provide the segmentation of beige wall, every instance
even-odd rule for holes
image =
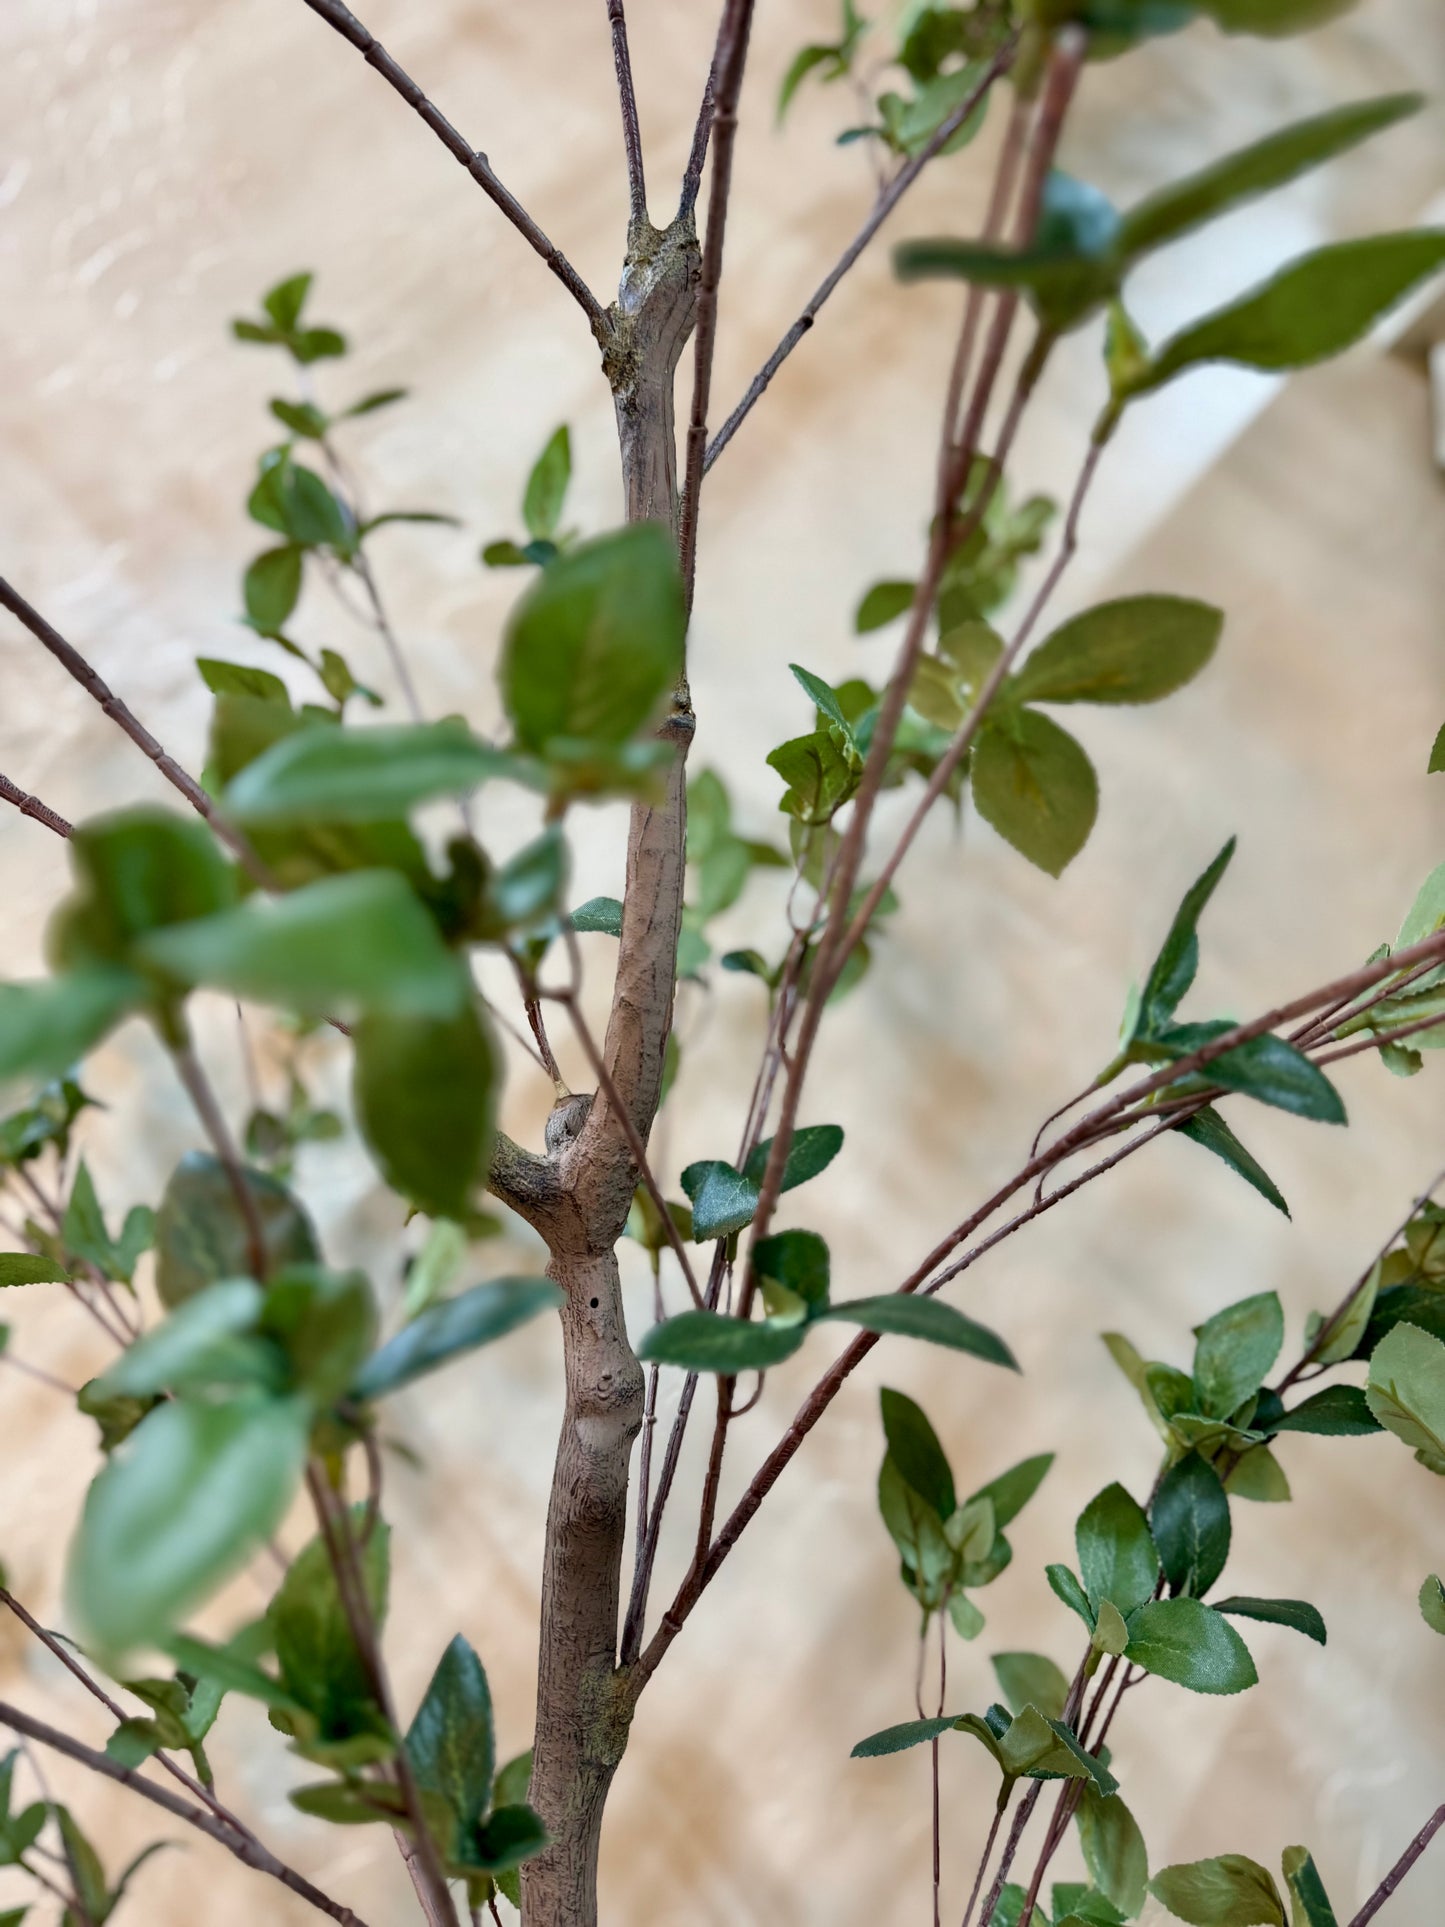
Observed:
[[[191,658],[244,651],[232,618],[252,535],[240,509],[274,371],[226,342],[226,319],[296,265],[318,269],[317,313],[355,331],[359,387],[411,381],[416,400],[356,435],[375,496],[456,512],[465,534],[389,534],[380,564],[429,708],[495,722],[489,664],[514,581],[476,568],[477,540],[511,530],[526,462],[557,419],[573,424],[579,521],[601,527],[618,512],[607,399],[581,318],[472,185],[300,0],[4,0],[0,36],[0,566],[66,630],[184,762],[199,763],[207,706]],[[1022,1156],[1037,1120],[1107,1056],[1122,1000],[1188,878],[1237,829],[1241,854],[1208,919],[1197,1009],[1247,1012],[1350,965],[1389,932],[1443,843],[1445,796],[1421,772],[1444,709],[1442,508],[1417,375],[1367,352],[1278,396],[1250,379],[1201,375],[1130,425],[1100,486],[1064,608],[1110,585],[1206,594],[1231,617],[1217,666],[1159,712],[1079,717],[1103,781],[1100,827],[1061,883],[1035,874],[977,823],[932,825],[903,880],[904,905],[867,986],[837,1013],[808,1109],[848,1127],[849,1152],[806,1203],[829,1223],[842,1290],[883,1290]],[[988,1649],[1037,1645],[1067,1661],[1076,1643],[1039,1570],[1067,1552],[1074,1512],[1106,1478],[1148,1479],[1152,1435],[1093,1334],[1111,1325],[1182,1359],[1189,1325],[1232,1296],[1276,1286],[1292,1321],[1334,1301],[1443,1152],[1440,1070],[1404,1086],[1363,1062],[1342,1071],[1349,1133],[1249,1113],[1238,1121],[1295,1206],[1290,1225],[1188,1145],[1165,1143],[1008,1246],[974,1273],[966,1303],[1010,1335],[1027,1369],[1022,1383],[899,1344],[874,1354],[801,1455],[648,1693],[614,1800],[605,1874],[613,1922],[855,1927],[925,1916],[926,1809],[920,1760],[850,1764],[853,1739],[910,1711],[913,1620],[872,1502],[879,1382],[904,1385],[933,1413],[966,1482],[1046,1446],[1061,1463],[1016,1532],[1016,1565],[984,1598],[990,1630],[954,1660],[954,1703],[983,1703]],[[1239,1509],[1232,1584],[1315,1598],[1332,1628],[1329,1651],[1260,1627],[1261,1688],[1236,1703],[1148,1687],[1117,1731],[1116,1762],[1157,1861],[1310,1842],[1342,1909],[1352,1910],[1444,1788],[1445,1651],[1417,1620],[1412,1595],[1445,1546],[1440,1487],[1390,1443],[1303,1440],[1287,1453],[1297,1504]],[[892,287],[881,254],[851,280],[709,483],[696,630],[697,758],[726,772],[748,828],[776,834],[775,782],[760,756],[804,717],[785,664],[882,674],[889,642],[852,640],[848,614],[864,584],[916,561],[951,297]],[[534,1328],[395,1407],[395,1432],[435,1470],[393,1475],[398,1565],[391,1646],[404,1702],[458,1628],[484,1653],[507,1747],[526,1744],[541,1525],[559,1395],[554,1333]],[[623,204],[602,10],[596,0],[376,0],[370,20],[602,291],[615,279]],[[1295,46],[1258,48],[1193,34],[1093,74],[1064,160],[1122,197],[1285,117],[1361,93],[1445,78],[1445,24],[1432,0],[1369,0],[1351,20]],[[828,145],[846,103],[815,91],[777,137],[767,98],[794,44],[833,17],[824,4],[761,7],[740,148],[716,391],[729,403],[860,219],[869,189],[859,156]],[[1159,329],[1316,237],[1406,222],[1441,186],[1439,110],[1168,259],[1141,288],[1140,312]],[[71,816],[162,790],[142,759],[11,625],[0,634],[0,769]],[[95,1463],[90,1432],[42,1388],[8,1373],[0,1553],[36,1610],[58,1614],[55,1521],[70,1516]],[[216,1751],[227,1795],[378,1927],[413,1917],[387,1840],[301,1829],[283,1800],[296,1764],[244,1709]],[[753,985],[727,976],[683,1002],[686,1073],[657,1152],[666,1177],[734,1140],[760,1014]],[[87,1140],[114,1206],[143,1194],[196,1133],[142,1039],[123,1034],[96,1077],[111,1108]],[[689,134],[711,8],[633,0],[630,9],[657,212]],[[312,1918],[199,1843],[149,1869],[129,1918],[172,1927]],[[401,1215],[348,1151],[316,1152],[302,1172],[336,1258],[358,1258],[394,1293]],[[1071,347],[1020,450],[1020,485],[1065,488],[1097,393],[1092,338]],[[33,970],[62,867],[44,830],[0,819],[8,975]],[[101,1358],[73,1316],[35,1294],[13,1310],[19,1352],[77,1383]],[[99,1740],[105,1728],[20,1637],[0,1625],[3,1688]],[[925,183],[895,232],[969,226],[982,168],[964,159]],[[730,1455],[729,1493],[775,1437],[817,1366],[779,1370]],[[946,1800],[950,1868],[970,1865],[989,1776],[959,1743]],[[132,1802],[54,1771],[114,1856],[145,1831]],[[597,811],[580,834],[576,896],[617,887],[621,816]],[[1421,1927],[1445,1913],[1445,1849],[1386,1917]],[[232,1028],[218,1010],[206,1043],[228,1100],[242,1102]],[[304,621],[384,679],[385,667],[312,597]],[[535,1139],[545,1096],[518,1061],[509,1122]],[[525,1232],[477,1251],[478,1273],[540,1262]],[[523,819],[488,799],[482,827],[500,848],[526,833]],[[727,931],[750,939],[779,906],[763,889]],[[681,1512],[663,1558],[670,1578],[688,1549]]]

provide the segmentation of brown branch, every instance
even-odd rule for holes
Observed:
[[[49,651],[208,823],[219,839],[228,845],[257,882],[264,887],[274,887],[274,879],[243,834],[226,820],[200,785],[169,755],[84,658],[7,580],[0,576],[0,605],[8,609]]]
[[[985,98],[997,79],[1011,67],[1017,48],[1017,37],[1012,35],[990,62],[973,91],[942,124],[924,148],[884,186],[862,227],[789,328],[707,448],[703,473],[709,470],[763,394],[782,365],[815,323],[820,311],[914,182]]]
[[[39,822],[64,839],[72,834],[72,824],[37,798],[22,790],[0,773],[0,800],[4,800],[19,810],[21,814]]]
[[[484,152],[474,150],[342,0],[305,0],[306,5],[351,44],[419,116],[526,240],[582,307],[595,331],[605,320],[604,310],[571,264],[494,172]]]
[[[238,1149],[222,1111],[190,1042],[186,1040],[173,1047],[171,1055],[178,1075],[221,1164],[245,1226],[248,1252],[254,1278],[263,1284],[269,1267],[265,1230],[257,1201]]]
[[[280,1882],[320,1912],[347,1927],[366,1927],[366,1923],[351,1909],[334,1900],[280,1860],[250,1834],[240,1834],[217,1817],[144,1779],[140,1774],[5,1703],[0,1703],[0,1723],[23,1737],[47,1747],[140,1795],[166,1812],[209,1836],[245,1865]]]
[[[1366,1927],[1398,1887],[1425,1851],[1436,1834],[1445,1823],[1445,1804],[1441,1804],[1408,1845],[1404,1852],[1378,1887],[1349,1923],[1349,1927]]]
[[[629,183],[630,225],[637,227],[648,220],[643,155],[637,102],[627,34],[624,0],[606,0],[622,122]]]
[[[717,82],[711,118],[713,153],[707,220],[696,314],[692,403],[687,437],[679,533],[680,565],[690,605],[695,574],[699,499],[703,475],[720,284],[738,106],[752,22],[754,0],[727,0],[716,63]]]
[[[682,183],[677,219],[684,219],[695,211],[711,136],[717,77],[717,59],[715,50],[705,86]]]

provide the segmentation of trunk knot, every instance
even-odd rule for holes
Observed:
[[[549,1157],[555,1160],[579,1137],[592,1108],[594,1093],[569,1094],[558,1100],[549,1115],[544,1130],[544,1142]]]

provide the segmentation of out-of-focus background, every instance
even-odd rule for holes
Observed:
[[[490,669],[517,577],[479,568],[479,541],[514,532],[525,470],[557,421],[573,427],[576,522],[600,529],[620,514],[608,396],[580,313],[442,148],[301,0],[5,0],[0,35],[0,568],[70,636],[183,763],[200,765],[209,700],[192,666],[198,652],[280,664],[236,625],[240,568],[258,546],[242,506],[283,366],[228,339],[227,322],[288,271],[316,269],[315,315],[353,333],[353,361],[316,371],[327,399],[404,382],[415,397],[351,434],[373,500],[450,511],[465,528],[379,536],[378,567],[429,711],[497,722]],[[1097,832],[1061,882],[1046,880],[976,823],[933,822],[902,877],[902,903],[870,977],[826,1031],[807,1116],[845,1124],[848,1150],[806,1200],[829,1225],[841,1296],[886,1289],[1022,1156],[1037,1122],[1108,1057],[1122,1003],[1186,884],[1233,831],[1240,853],[1207,918],[1195,1012],[1249,1012],[1351,966],[1394,931],[1420,879],[1445,853],[1445,781],[1423,773],[1445,706],[1445,522],[1422,363],[1374,346],[1286,386],[1220,371],[1191,377],[1132,418],[1106,466],[1060,611],[1123,589],[1203,594],[1229,612],[1220,656],[1199,683],[1157,710],[1080,715],[1104,790]],[[971,1272],[964,1302],[1014,1342],[1022,1380],[896,1340],[874,1352],[783,1480],[644,1698],[608,1816],[604,1913],[613,1922],[852,1927],[924,1918],[928,1822],[924,1755],[850,1763],[855,1738],[911,1713],[915,1623],[874,1505],[880,1382],[907,1388],[933,1414],[966,1490],[1032,1450],[1059,1452],[972,1648],[955,1648],[950,1703],[985,1704],[990,1650],[1036,1647],[1071,1665],[1078,1631],[1042,1583],[1082,1503],[1109,1478],[1148,1484],[1154,1435],[1096,1336],[1119,1327],[1147,1353],[1187,1361],[1190,1325],[1233,1297],[1278,1288],[1296,1345],[1307,1312],[1334,1304],[1445,1155],[1440,1067],[1404,1084],[1363,1059],[1342,1068],[1347,1133],[1251,1109],[1235,1120],[1294,1206],[1290,1223],[1190,1144],[1163,1142]],[[1114,1750],[1155,1862],[1310,1844],[1339,1908],[1351,1913],[1445,1791],[1445,1646],[1419,1622],[1414,1592],[1445,1555],[1442,1489],[1392,1442],[1297,1439],[1284,1454],[1296,1503],[1238,1507],[1232,1586],[1315,1599],[1331,1628],[1325,1652],[1281,1629],[1250,1628],[1263,1684],[1242,1700],[1203,1700],[1157,1684],[1130,1698]],[[782,836],[766,749],[807,721],[786,664],[882,676],[894,638],[856,640],[850,612],[867,583],[917,566],[956,294],[894,285],[881,250],[852,275],[707,483],[693,654],[698,767],[725,774],[746,833]],[[527,1744],[542,1524],[561,1389],[555,1331],[537,1325],[395,1404],[391,1430],[428,1468],[391,1472],[397,1567],[389,1647],[405,1707],[458,1629],[488,1664],[506,1753]],[[500,171],[605,300],[618,272],[626,199],[602,0],[368,0],[367,21]],[[1274,45],[1192,31],[1090,73],[1062,161],[1124,200],[1288,118],[1374,92],[1445,81],[1445,17],[1434,0],[1369,0],[1324,32]],[[853,111],[842,89],[804,88],[782,133],[772,100],[795,47],[835,29],[831,0],[760,6],[739,141],[714,396],[728,407],[861,220],[872,192],[863,153],[832,144]],[[1156,334],[1319,240],[1408,224],[1440,193],[1445,145],[1435,105],[1414,123],[1160,258],[1139,281],[1138,316]],[[8,621],[0,632],[0,770],[70,817],[168,790],[52,660]],[[93,1429],[43,1385],[6,1373],[0,1548],[18,1595],[58,1622],[61,1538],[97,1462]],[[413,1919],[411,1895],[383,1830],[326,1833],[289,1810],[284,1790],[308,1773],[245,1707],[227,1714],[214,1754],[225,1797],[377,1927]],[[763,1007],[752,980],[718,975],[682,996],[683,1075],[656,1142],[663,1178],[735,1144]],[[97,1061],[86,1148],[111,1211],[148,1196],[198,1131],[150,1046],[130,1029]],[[629,0],[654,212],[665,218],[701,89],[714,8]],[[416,1233],[349,1148],[306,1152],[299,1177],[335,1259],[367,1264],[389,1306]],[[197,1840],[146,1869],[127,1916],[159,1927],[315,1917]],[[1066,490],[1100,391],[1091,332],[1058,357],[1014,464],[1019,487]],[[44,828],[0,818],[6,976],[32,973],[66,866]],[[106,1721],[14,1623],[0,1624],[0,1688],[100,1744]],[[17,1354],[76,1384],[104,1361],[74,1310],[31,1291],[11,1310]],[[993,129],[916,189],[888,235],[975,228]],[[958,1910],[987,1810],[992,1769],[960,1741],[946,1758],[946,1862]],[[725,1504],[793,1411],[826,1346],[770,1376],[730,1455]],[[47,1764],[113,1862],[157,1830],[131,1797]],[[619,885],[623,813],[591,812],[579,834],[575,899]],[[391,693],[385,659],[310,589],[298,623]],[[1445,1848],[1390,1904],[1389,1927],[1425,1927],[1445,1914]],[[233,1019],[215,1010],[203,1045],[233,1116],[246,1104]],[[469,1256],[470,1277],[541,1265],[536,1240],[515,1223]],[[537,1143],[548,1091],[518,1055],[506,1108],[511,1129]],[[728,916],[728,940],[776,942],[781,903],[761,887]],[[487,792],[483,834],[505,850],[530,827]],[[322,1092],[341,1092],[341,1053],[317,1046],[308,1067]],[[255,1611],[262,1575],[233,1587],[214,1624]],[[691,1543],[682,1503],[664,1553],[664,1590]],[[609,943],[592,938],[593,996],[605,997]],[[263,1042],[261,1075],[279,1096],[282,1056]],[[631,1271],[638,1330],[651,1321],[645,1279]]]

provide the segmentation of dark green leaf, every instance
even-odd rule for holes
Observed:
[[[1233,1694],[1256,1684],[1257,1674],[1248,1649],[1229,1623],[1216,1611],[1194,1598],[1180,1598],[1147,1601],[1128,1616],[1129,1640],[1126,1652],[1129,1660],[1157,1676],[1204,1694]]]
[[[363,1271],[332,1271],[316,1265],[288,1267],[270,1277],[260,1320],[261,1334],[280,1348],[289,1366],[293,1382],[324,1409],[344,1394],[372,1351],[377,1335],[377,1308],[369,1281]]]
[[[1344,1106],[1335,1088],[1313,1062],[1285,1039],[1267,1033],[1249,1040],[1217,1056],[1206,1065],[1202,1074],[1213,1082],[1310,1120],[1341,1124],[1347,1122]],[[1221,1022],[1173,1026],[1158,1041],[1177,1057],[1189,1056],[1233,1026]]]
[[[1060,875],[1087,840],[1098,811],[1098,784],[1091,762],[1077,741],[1043,713],[1022,708],[991,719],[981,731],[971,757],[972,794],[982,817],[1024,856],[1053,877]]]
[[[524,928],[552,915],[557,909],[568,877],[569,853],[560,827],[552,824],[493,873],[488,883],[484,908],[487,935]]]
[[[168,1182],[156,1218],[157,1290],[163,1303],[172,1309],[217,1281],[248,1276],[252,1268],[249,1233],[224,1166],[208,1153],[192,1152],[182,1159]],[[273,1267],[318,1261],[319,1252],[314,1231],[301,1205],[283,1185],[264,1172],[248,1168],[244,1175],[262,1228],[268,1263]]]
[[[1101,1600],[1108,1599],[1125,1617],[1152,1594],[1161,1568],[1144,1511],[1122,1485],[1113,1483],[1098,1494],[1078,1517],[1075,1530],[1076,1548],[1084,1586],[1096,1613]]]
[[[446,1859],[460,1858],[472,1833],[480,1823],[490,1802],[495,1761],[495,1747],[491,1699],[485,1672],[475,1650],[458,1634],[444,1652],[406,1736],[405,1747],[418,1787],[444,1801],[452,1820],[452,1840],[442,1843]]]
[[[466,1864],[493,1874],[504,1874],[547,1846],[549,1836],[539,1816],[526,1804],[496,1806],[487,1820],[477,1831]]]
[[[211,658],[197,658],[196,666],[208,688],[215,694],[232,694],[249,696],[273,703],[288,711],[291,706],[289,693],[282,679],[267,670]]]
[[[255,827],[333,823],[381,823],[405,815],[414,807],[440,796],[466,794],[487,778],[514,773],[514,760],[479,740],[459,718],[429,724],[316,727],[286,735],[243,769],[226,790],[225,807],[239,822]]]
[[[1019,702],[1138,704],[1154,702],[1174,692],[1197,675],[1213,655],[1223,624],[1223,612],[1204,603],[1167,595],[1143,595],[1100,604],[1063,624],[1032,652],[1012,682],[1010,695]]]
[[[1187,369],[1208,362],[1225,361],[1264,371],[1283,371],[1304,367],[1341,353],[1356,342],[1419,283],[1445,265],[1445,233],[1425,230],[1382,235],[1326,247],[1298,260],[1238,300],[1182,330],[1161,347],[1134,388],[1135,394],[1154,390]]]
[[[681,1184],[691,1203],[693,1216],[692,1239],[699,1244],[730,1235],[751,1222],[759,1200],[758,1186],[723,1160],[704,1160],[688,1165],[681,1174]]]
[[[500,671],[503,699],[522,747],[542,754],[555,738],[619,745],[647,725],[680,673],[685,625],[683,595],[672,538],[658,523],[639,523],[582,545],[549,565],[519,602],[507,627]]]
[[[1226,1420],[1243,1402],[1258,1391],[1281,1349],[1284,1334],[1283,1313],[1277,1292],[1266,1292],[1247,1298],[1220,1311],[1198,1328],[1192,1376],[1201,1414]]]
[[[788,1230],[759,1240],[752,1252],[752,1263],[757,1277],[781,1286],[812,1309],[827,1305],[830,1282],[830,1259],[827,1244],[818,1234],[804,1230]]]
[[[310,328],[297,333],[289,344],[294,358],[305,367],[320,359],[338,357],[345,354],[347,345],[344,337],[333,328]]]
[[[1194,0],[1194,4],[1224,31],[1274,37],[1307,31],[1344,12],[1354,4],[1354,0]]]
[[[221,1404],[193,1404],[178,1399],[156,1407],[115,1454],[91,1486],[70,1558],[69,1593],[76,1616],[97,1645],[110,1654],[157,1642],[247,1560],[278,1526],[296,1493],[307,1449],[309,1410],[302,1402],[248,1392]]]
[[[262,306],[277,328],[288,334],[296,329],[314,278],[312,271],[301,271],[274,285],[262,298]]]
[[[1033,1704],[1049,1719],[1061,1719],[1068,1692],[1068,1681],[1054,1662],[1043,1655],[1024,1652],[994,1654],[991,1661],[1002,1694],[1012,1711],[1018,1715],[1026,1705]]]
[[[1061,1602],[1078,1615],[1091,1634],[1095,1625],[1095,1615],[1087,1596],[1077,1577],[1069,1567],[1061,1563],[1054,1563],[1047,1566],[1045,1570],[1049,1585]]]
[[[1054,1462],[1054,1453],[1044,1453],[1020,1462],[973,1494],[972,1498],[987,1498],[993,1507],[996,1525],[1001,1529],[1011,1523],[1036,1492]]]
[[[557,1286],[542,1278],[521,1277],[491,1281],[427,1307],[374,1355],[362,1370],[352,1388],[353,1396],[361,1402],[383,1397],[462,1354],[500,1338],[538,1314],[561,1305],[564,1296]]]
[[[329,424],[328,417],[312,403],[296,403],[283,399],[272,399],[269,404],[271,414],[295,435],[304,439],[319,440],[326,435]]]
[[[933,1740],[958,1726],[954,1715],[905,1722],[879,1731],[858,1742],[851,1751],[850,1758],[872,1758],[893,1754]]]
[[[556,535],[571,475],[571,456],[569,431],[565,423],[553,433],[531,471],[525,489],[522,509],[524,522],[530,536],[539,540],[551,539]]]
[[[1212,1106],[1208,1106],[1185,1118],[1175,1127],[1180,1134],[1199,1144],[1217,1156],[1287,1217],[1290,1216],[1288,1205],[1278,1187]]]
[[[781,776],[786,787],[778,808],[807,827],[820,827],[828,822],[856,790],[861,771],[858,755],[839,745],[832,729],[822,729],[788,740],[769,753],[765,760]]]
[[[1228,1556],[1231,1534],[1229,1504],[1217,1472],[1198,1452],[1190,1452],[1167,1470],[1157,1488],[1150,1509],[1151,1529],[1171,1591],[1202,1597],[1219,1577]]]
[[[1397,94],[1338,108],[1285,127],[1183,179],[1159,190],[1124,214],[1120,238],[1124,253],[1133,259],[1169,243],[1229,209],[1283,185],[1419,110],[1424,100],[1419,94]]]
[[[1282,1416],[1273,1419],[1268,1427],[1271,1432],[1300,1432],[1325,1436],[1364,1436],[1382,1429],[1370,1410],[1363,1388],[1343,1384],[1328,1387],[1310,1396]]]
[[[650,1329],[636,1349],[638,1358],[646,1361],[679,1366],[691,1372],[713,1372],[730,1376],[747,1371],[766,1371],[794,1354],[803,1343],[804,1325],[745,1320],[706,1310],[683,1312]]]
[[[787,1192],[820,1174],[838,1154],[844,1142],[844,1131],[837,1125],[802,1126],[795,1131],[785,1163],[780,1191]],[[746,1163],[745,1174],[754,1184],[761,1184],[775,1140],[771,1136],[755,1146]]]
[[[1283,1851],[1282,1868],[1295,1912],[1299,1915],[1299,1927],[1338,1927],[1337,1917],[1326,1893],[1312,1857],[1304,1847],[1293,1846]]]
[[[318,473],[295,461],[285,452],[263,460],[262,473],[246,504],[252,519],[288,538],[289,543],[301,549],[327,547],[344,559],[351,556],[355,542],[355,528],[349,513]],[[248,614],[250,590],[248,571]]]
[[[404,399],[409,391],[403,388],[389,388],[371,393],[341,412],[343,418],[357,417],[365,415]]]
[[[1426,773],[1438,773],[1445,772],[1445,725],[1442,725],[1434,740]]]
[[[958,1507],[952,1472],[938,1437],[920,1407],[910,1398],[894,1389],[884,1388],[879,1392],[882,1416],[889,1455],[905,1483],[938,1513],[941,1520],[948,1520]]]
[[[571,913],[570,919],[575,931],[604,934],[615,937],[621,937],[623,907],[619,899],[607,897],[595,897],[588,900]]]
[[[817,1315],[819,1319],[837,1319],[881,1335],[903,1335],[959,1350],[1015,1370],[1020,1369],[1011,1349],[998,1336],[935,1297],[894,1293],[836,1304]]]
[[[77,888],[58,910],[48,932],[48,946],[54,965],[65,970],[86,969],[94,964],[127,963],[137,940],[154,931],[222,911],[236,899],[236,876],[208,827],[194,818],[184,818],[158,806],[142,806],[87,821],[75,829],[68,844]]]
[[[1235,853],[1236,839],[1232,837],[1186,893],[1177,910],[1166,939],[1155,960],[1141,994],[1139,1032],[1152,1037],[1173,1017],[1176,1007],[1191,986],[1197,972],[1199,953],[1197,923]]]
[[[268,1616],[283,1685],[313,1716],[324,1739],[345,1738],[377,1730],[377,1714],[368,1669],[356,1645],[325,1540],[318,1534],[291,1563],[272,1602]],[[378,1633],[385,1620],[390,1576],[389,1527],[379,1520],[359,1547],[359,1562],[367,1603]],[[350,1528],[354,1533],[363,1513],[360,1507],[353,1509]]]
[[[1289,1599],[1265,1599],[1239,1596],[1217,1601],[1214,1606],[1217,1611],[1284,1626],[1303,1634],[1321,1645],[1327,1644],[1327,1633],[1325,1623],[1319,1611],[1307,1602]]]
[[[489,1027],[471,991],[456,1017],[436,1019],[367,1012],[355,1026],[353,1096],[358,1124],[387,1184],[430,1215],[464,1220],[485,1180],[495,1133],[495,1113],[501,1078],[501,1061]],[[457,975],[465,981],[464,966],[457,964]]]

